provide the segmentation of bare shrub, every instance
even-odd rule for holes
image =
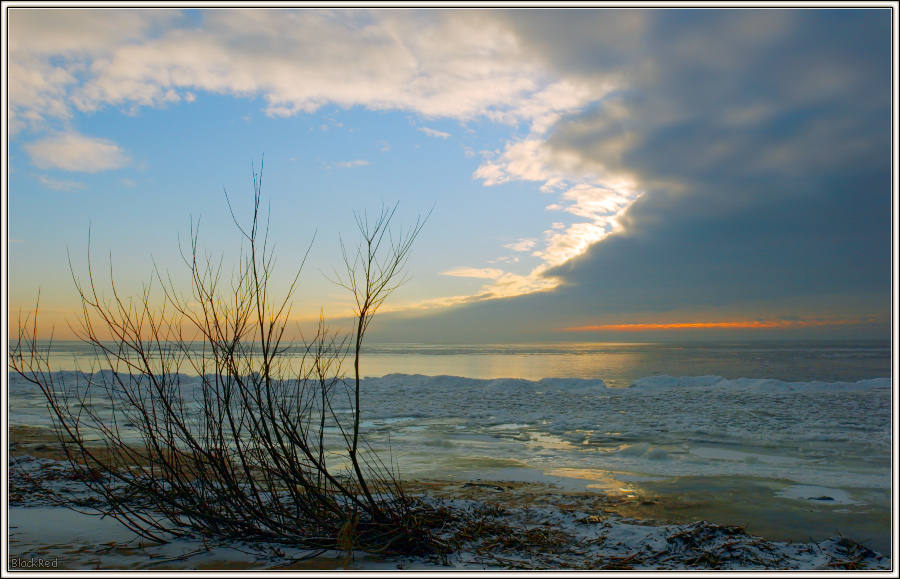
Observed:
[[[191,279],[191,293],[184,298],[169,275],[158,270],[139,296],[120,296],[110,271],[111,297],[101,296],[89,260],[85,283],[73,275],[83,308],[76,331],[82,341],[92,346],[97,357],[91,368],[72,373],[51,372],[50,348],[37,343],[37,313],[21,319],[9,366],[40,389],[46,397],[58,437],[73,468],[92,493],[92,511],[113,517],[144,538],[160,541],[187,534],[286,543],[312,548],[410,554],[443,551],[446,547],[430,533],[425,510],[403,492],[397,474],[366,448],[360,425],[360,354],[365,333],[378,307],[403,280],[405,261],[424,220],[395,237],[389,228],[395,210],[384,208],[373,222],[356,214],[362,240],[353,259],[344,247],[345,274],[335,280],[356,296],[357,312],[352,336],[332,332],[321,315],[316,335],[304,343],[299,365],[292,368],[285,333],[299,271],[282,297],[271,295],[274,253],[267,244],[269,223],[260,216],[261,178],[254,174],[254,206],[249,228],[234,220],[242,237],[240,258],[229,278],[223,272],[223,263],[199,251],[199,225],[191,228],[190,247],[182,251]],[[351,417],[343,420],[332,404],[339,395],[351,400]],[[344,362],[353,351],[354,380],[345,380]],[[159,307],[150,292],[154,283],[162,294]]]

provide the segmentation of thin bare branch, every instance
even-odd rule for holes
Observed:
[[[411,247],[425,220],[395,236],[389,227],[398,206],[384,207],[371,222],[366,212],[353,214],[362,239],[352,255],[341,239],[344,274],[334,271],[334,282],[354,294],[358,316],[351,332],[332,332],[321,311],[315,337],[303,343],[298,368],[286,332],[293,299],[312,241],[283,294],[274,297],[275,244],[269,242],[271,207],[261,216],[262,165],[253,175],[253,206],[250,223],[241,225],[226,191],[226,203],[243,243],[229,280],[223,255],[215,258],[199,248],[200,219],[191,222],[189,239],[178,241],[179,255],[190,276],[190,291],[180,292],[172,275],[154,263],[150,279],[136,295],[126,295],[117,287],[110,253],[107,294],[93,274],[89,228],[86,279],[77,277],[70,255],[69,268],[83,311],[74,329],[81,340],[93,348],[96,359],[72,378],[52,371],[50,348],[39,345],[37,313],[18,317],[18,339],[11,350],[10,368],[42,390],[70,466],[83,476],[98,513],[114,518],[144,538],[157,541],[191,532],[215,538],[286,542],[316,549],[339,549],[346,542],[368,551],[390,553],[444,548],[414,511],[413,501],[403,494],[393,460],[383,461],[367,445],[360,426],[360,353],[365,334],[380,305],[407,280],[404,270]],[[335,407],[344,395],[350,400],[353,420],[344,420]],[[347,381],[344,364],[353,348],[354,381]]]

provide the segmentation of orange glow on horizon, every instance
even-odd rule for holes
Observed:
[[[560,331],[571,332],[611,331],[631,332],[635,331],[709,329],[787,329],[871,323],[876,319],[868,318],[866,319],[845,319],[818,321],[794,320],[760,321],[706,322],[645,323],[609,324],[564,328]]]

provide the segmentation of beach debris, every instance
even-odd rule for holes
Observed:
[[[502,486],[494,484],[483,483],[477,482],[468,482],[464,484],[463,483],[463,487],[478,487],[496,491],[501,492],[507,491],[512,489],[512,486]]]

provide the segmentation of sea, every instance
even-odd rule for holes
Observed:
[[[512,480],[537,481],[562,488],[646,498],[647,515],[667,520],[700,520],[743,526],[771,539],[803,542],[831,537],[837,532],[862,541],[880,553],[890,554],[895,459],[893,431],[897,400],[893,393],[891,342],[886,341],[837,341],[482,344],[366,344],[362,351],[362,428],[370,450],[405,479]],[[7,411],[10,425],[51,426],[51,421],[41,392],[10,372]],[[92,347],[74,341],[39,344],[51,352],[51,370],[66,378],[73,370],[96,371]],[[286,360],[298,366],[307,348],[298,343],[285,348]],[[200,379],[184,366],[183,386],[199,387]],[[337,413],[350,411],[348,396],[335,403]],[[343,369],[353,370],[349,358]]]
[[[361,370],[363,375],[376,377],[391,374],[445,375],[479,379],[516,378],[535,380],[546,378],[575,378],[600,379],[609,387],[629,387],[635,380],[656,375],[687,376],[717,375],[727,378],[763,378],[794,382],[843,382],[891,376],[891,345],[889,340],[867,341],[758,341],[736,342],[639,342],[492,344],[367,344],[363,346]],[[49,349],[55,369],[66,370],[89,368],[96,358],[93,346],[77,341],[38,342],[39,349]],[[284,357],[299,362],[307,350],[303,343],[284,347]],[[185,365],[183,372],[190,373],[190,368]]]

